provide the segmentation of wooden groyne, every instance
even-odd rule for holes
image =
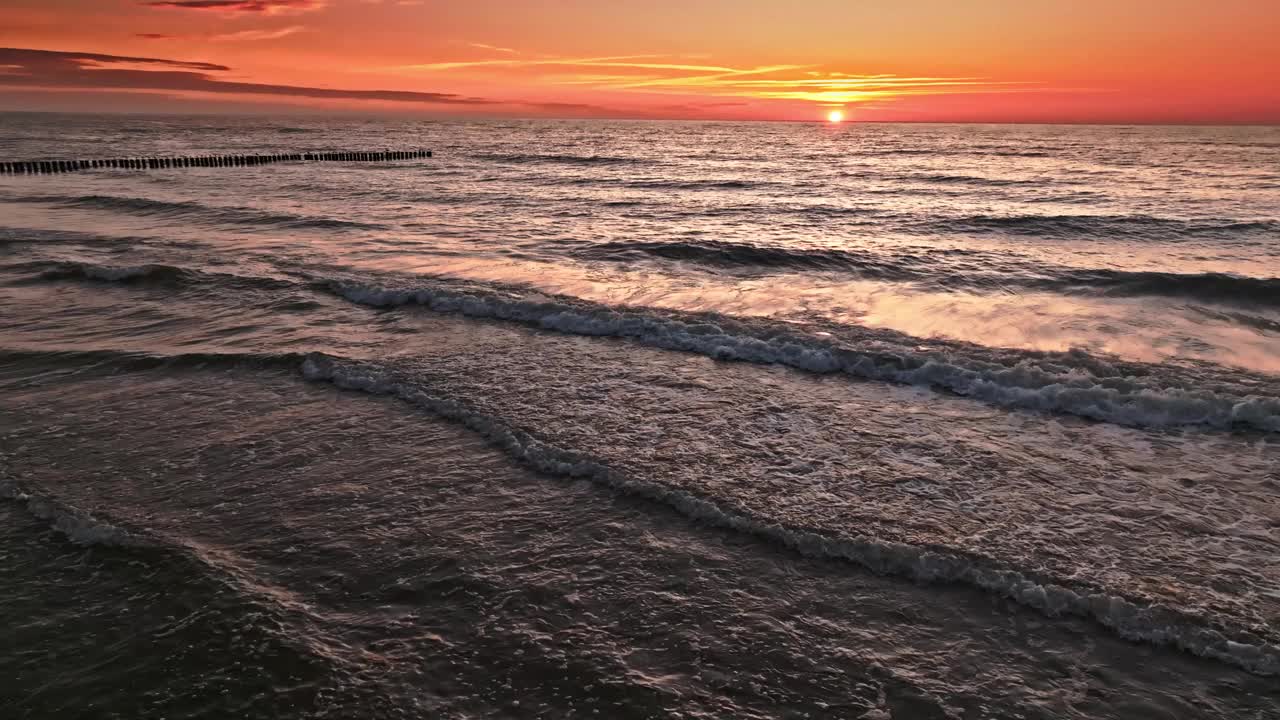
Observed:
[[[384,162],[433,157],[430,150],[380,150],[295,153],[256,155],[228,155],[118,158],[103,159],[0,161],[0,174],[49,174],[101,169],[138,170],[209,167],[216,168],[254,166],[288,162]]]

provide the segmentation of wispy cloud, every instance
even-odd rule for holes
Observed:
[[[618,89],[643,89],[667,92],[692,92],[698,94],[780,100],[796,100],[828,105],[858,104],[878,100],[888,100],[908,96],[1010,92],[1039,89],[1028,83],[995,81],[976,77],[903,77],[882,74],[870,75],[854,75],[843,73],[828,73],[827,77],[815,78],[806,73],[802,78],[786,74],[780,69],[766,69],[757,75],[776,76],[745,78],[741,74],[653,80],[633,82],[621,77],[613,86]]]
[[[735,84],[744,84],[743,77],[779,73],[800,70],[810,66],[796,65],[775,65],[742,69],[707,67],[701,69],[713,71],[715,74],[652,78],[639,80],[622,76],[612,79],[612,89],[618,89],[693,87],[710,87],[718,85],[729,86]]]
[[[326,6],[326,0],[144,0],[141,4],[149,7],[233,13],[247,13],[276,14],[317,10]]]
[[[420,72],[468,71],[493,74],[542,67],[548,70],[540,80],[546,84],[575,86],[615,92],[635,92],[739,99],[749,101],[797,101],[834,106],[887,102],[910,96],[1040,91],[1046,89],[1032,83],[994,81],[979,77],[914,77],[883,73],[863,74],[832,70],[813,65],[789,64],[743,67],[683,62],[688,58],[659,55],[632,55],[609,57],[525,59],[503,58],[468,61],[436,62],[402,66],[398,70]]]
[[[496,46],[483,43],[472,42],[467,44],[471,47],[503,53],[510,54],[518,54],[517,50],[510,48]]]
[[[296,25],[274,29],[249,29],[232,32],[220,33],[200,33],[178,34],[152,33],[136,33],[135,37],[157,41],[180,40],[194,40],[218,42],[247,42],[276,40],[308,30],[305,26]]]
[[[439,62],[398,66],[393,70],[426,71],[444,71],[471,68],[513,68],[545,66],[623,68],[690,71],[695,72],[737,72],[733,68],[691,64],[647,62],[668,57],[661,55],[626,55],[600,57],[578,58],[511,59],[494,59],[470,61]]]
[[[273,30],[259,29],[252,29],[214,35],[210,37],[211,40],[236,42],[243,41],[265,41],[283,38],[306,30],[305,26],[292,26]]]

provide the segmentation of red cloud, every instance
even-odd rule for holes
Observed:
[[[154,7],[233,12],[266,13],[315,10],[324,6],[324,0],[150,0],[141,4]]]

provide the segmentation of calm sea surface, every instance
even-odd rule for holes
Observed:
[[[0,177],[0,706],[3,717],[590,718],[1280,718],[1280,128],[1195,128],[505,121],[439,122],[353,119],[0,115],[0,160],[426,148],[433,159]]]

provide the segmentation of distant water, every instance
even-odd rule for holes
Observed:
[[[0,704],[22,717],[1245,718],[1280,716],[1280,128],[1195,128],[501,121],[447,123],[342,119],[0,115],[0,156],[16,159],[428,148],[432,160],[0,177],[0,600]]]

